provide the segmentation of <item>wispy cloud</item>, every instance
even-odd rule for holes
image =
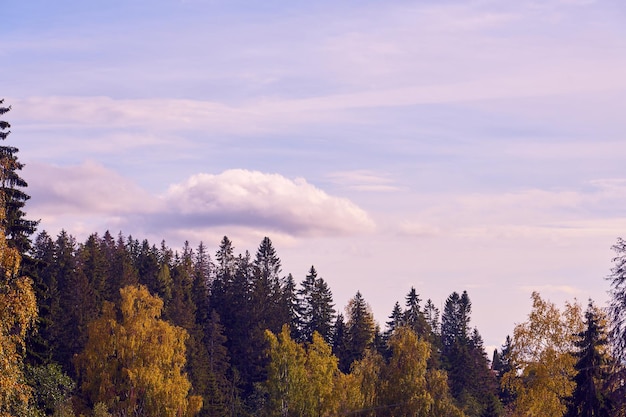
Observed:
[[[366,170],[355,170],[353,171],[340,171],[327,174],[327,176],[331,181],[339,186],[359,191],[384,192],[388,192],[397,191],[401,189],[389,174],[382,174],[374,171]]]

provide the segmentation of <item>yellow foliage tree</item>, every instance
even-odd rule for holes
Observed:
[[[503,384],[517,395],[513,405],[514,416],[562,417],[567,409],[565,401],[572,393],[575,385],[572,379],[576,372],[574,366],[576,360],[571,352],[575,351],[575,335],[583,330],[583,322],[580,304],[566,303],[565,308],[562,312],[552,303],[542,299],[537,291],[532,293],[533,306],[527,322],[515,326],[511,349],[511,362],[513,369],[503,376]]]
[[[417,335],[408,327],[402,326],[395,330],[390,339],[389,344],[393,353],[385,370],[386,389],[384,395],[385,404],[393,407],[393,417],[427,416],[434,402],[432,397],[428,390],[426,377],[427,373],[427,364],[431,349],[427,341],[417,339]]]
[[[268,378],[266,382],[266,387],[269,395],[268,414],[277,417],[300,416],[304,415],[307,406],[308,386],[308,381],[306,369],[306,353],[304,348],[290,337],[289,327],[285,324],[277,337],[270,330],[266,330],[266,337],[269,343],[269,348],[268,352],[270,361],[268,367]]]
[[[198,413],[202,404],[202,398],[189,395],[191,384],[182,370],[185,365],[185,342],[188,336],[185,330],[160,319],[163,306],[162,300],[150,294],[146,287],[128,286],[120,290],[121,298],[119,309],[122,318],[119,322],[115,306],[108,302],[104,302],[102,316],[89,325],[89,338],[84,351],[76,360],[82,383],[82,390],[92,404],[103,403],[115,414],[149,416],[177,417],[192,416]]]
[[[335,382],[339,373],[337,357],[332,354],[332,348],[316,330],[313,334],[312,341],[307,347],[306,369],[307,369],[310,392],[308,396],[310,415],[313,417],[323,417],[335,415],[338,405],[337,400],[334,394],[335,388]]]
[[[20,415],[27,415],[32,394],[31,389],[24,381],[23,368],[23,355],[25,351],[25,340],[27,332],[33,325],[37,316],[37,306],[31,279],[24,277],[17,277],[21,259],[17,250],[8,246],[4,231],[0,229],[0,417],[6,417]],[[4,216],[4,203],[0,208],[0,223]]]

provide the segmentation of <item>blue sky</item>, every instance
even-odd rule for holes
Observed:
[[[0,41],[0,95],[14,108],[6,117],[13,125],[10,141],[20,149],[31,196],[29,216],[42,219],[41,227],[56,235],[62,227],[82,240],[90,233],[111,230],[179,247],[186,240],[216,248],[223,234],[230,236],[238,251],[255,250],[264,235],[273,239],[285,270],[301,281],[312,263],[329,283],[339,309],[360,289],[381,323],[412,286],[441,307],[450,292],[468,290],[473,303],[473,321],[489,346],[498,345],[528,313],[533,289],[558,303],[568,299],[605,301],[612,243],[625,231],[626,81],[626,7],[623,2],[590,0],[318,2],[178,1],[33,1],[4,4]]]

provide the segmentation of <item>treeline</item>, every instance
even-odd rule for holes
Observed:
[[[334,383],[324,382],[325,387],[348,388],[340,375],[362,375],[372,372],[369,390],[375,390],[390,372],[382,370],[393,363],[409,372],[421,372],[433,387],[430,395],[440,401],[435,409],[446,404],[453,410],[464,410],[467,415],[481,416],[487,409],[499,410],[497,380],[490,368],[478,330],[470,327],[471,302],[467,293],[454,293],[448,298],[442,315],[429,299],[424,305],[414,287],[406,295],[404,305],[396,304],[383,332],[376,323],[366,301],[358,291],[345,308],[345,315],[337,312],[329,286],[313,266],[298,284],[292,275],[281,275],[281,262],[270,239],[264,237],[253,258],[248,252],[236,254],[232,242],[225,236],[212,258],[202,243],[195,250],[186,245],[179,254],[162,243],[159,247],[130,237],[92,234],[81,244],[64,231],[54,239],[43,231],[36,238],[32,248],[30,272],[39,304],[38,328],[27,341],[26,361],[32,368],[56,363],[76,384],[74,403],[84,413],[106,398],[82,390],[91,384],[76,363],[90,341],[90,328],[103,314],[103,305],[122,304],[121,288],[144,288],[162,302],[162,319],[186,332],[186,364],[183,369],[191,383],[190,394],[203,397],[202,416],[276,414],[276,377],[270,377],[276,351],[293,342],[301,349],[327,352],[335,358],[336,368],[328,372]],[[327,408],[343,413],[402,406],[395,395],[404,383],[391,379],[384,383],[385,392],[354,393],[365,388],[362,381],[345,396],[347,402]],[[424,365],[422,372],[397,359],[406,343],[418,343],[419,359]],[[115,392],[113,398],[121,404],[130,393]],[[400,330],[407,341],[394,335]],[[313,367],[309,361],[305,367],[308,373]]]

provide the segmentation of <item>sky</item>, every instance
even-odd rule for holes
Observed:
[[[92,233],[108,231],[180,249],[186,240],[195,248],[202,240],[213,254],[225,234],[233,241],[236,252],[255,252],[264,235],[271,238],[286,274],[301,282],[312,265],[329,284],[340,312],[357,290],[365,296],[382,328],[396,301],[402,304],[411,287],[442,309],[449,294],[467,290],[472,302],[472,321],[489,347],[498,346],[530,312],[532,290],[561,306],[565,300],[606,302],[614,242],[626,232],[626,3],[618,0],[497,0],[379,1],[111,0],[107,1],[33,0],[26,2],[5,2],[0,30],[0,96],[13,109],[3,117],[13,125],[7,143],[17,147],[31,198],[26,207],[28,218],[41,219],[40,228],[54,236],[64,229],[82,241]]]

